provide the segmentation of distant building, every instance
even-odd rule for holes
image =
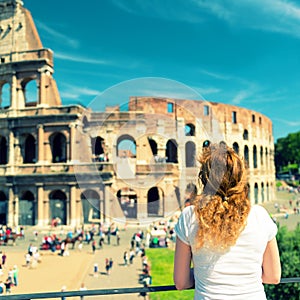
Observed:
[[[128,112],[120,111],[119,107],[109,107],[103,112],[94,112],[79,105],[62,105],[54,77],[53,52],[43,47],[30,12],[24,8],[21,0],[0,0],[0,88],[1,92],[0,113],[0,224],[48,226],[53,218],[59,218],[62,224],[73,226],[113,218],[122,221],[140,222],[155,218],[168,216],[184,205],[186,195],[195,190],[190,184],[197,184],[197,154],[201,149],[203,141],[218,134],[244,158],[249,168],[250,199],[254,204],[274,199],[275,170],[274,165],[274,145],[272,133],[272,122],[266,116],[254,111],[221,103],[153,97],[130,97]],[[33,88],[34,94],[28,92]]]

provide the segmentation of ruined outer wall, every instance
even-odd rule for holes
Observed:
[[[274,141],[272,133],[272,123],[270,119],[261,113],[241,107],[220,103],[211,102],[199,100],[182,100],[166,98],[144,97],[131,97],[129,105],[129,110],[137,110],[146,112],[150,111],[155,114],[166,115],[177,120],[176,128],[177,132],[170,135],[172,136],[176,135],[181,156],[184,157],[184,144],[189,140],[195,142],[198,154],[201,149],[203,141],[207,139],[214,141],[219,141],[224,140],[229,145],[238,149],[239,155],[246,160],[245,154],[248,158],[248,168],[250,191],[250,198],[253,203],[259,203],[274,199],[275,177],[274,154]],[[184,125],[192,123],[195,127],[195,136],[187,137],[180,131],[184,130]],[[168,103],[173,103],[173,112],[168,112]],[[181,160],[182,167],[184,167],[184,159]]]

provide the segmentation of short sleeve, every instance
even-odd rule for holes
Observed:
[[[259,214],[262,219],[263,228],[265,229],[267,237],[267,240],[270,241],[276,236],[278,230],[277,226],[265,208],[261,206],[258,205],[256,206],[259,212]]]
[[[177,237],[183,242],[188,245],[190,245],[190,230],[189,230],[191,227],[191,214],[193,211],[193,206],[187,206],[182,212],[174,229]]]

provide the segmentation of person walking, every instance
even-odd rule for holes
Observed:
[[[87,288],[84,283],[81,283],[81,285],[79,289],[79,291],[86,291],[87,289]],[[84,300],[84,296],[80,296],[80,300]]]
[[[14,265],[12,272],[13,282],[14,286],[18,286],[19,281],[18,280],[19,269],[18,269],[17,265]]]
[[[6,259],[7,261],[7,256],[5,252],[3,252],[2,257],[2,266],[5,267]]]
[[[133,264],[133,260],[135,256],[135,253],[133,249],[131,249],[129,255],[129,260],[130,264]]]
[[[203,144],[203,151],[199,160],[201,165],[198,177],[203,187],[202,193],[194,197],[192,205],[184,208],[175,227],[177,237],[174,261],[174,280],[176,288],[180,290],[195,286],[195,299],[220,299],[225,300],[246,299],[265,300],[266,297],[263,284],[276,284],[280,283],[281,271],[279,253],[276,238],[277,229],[276,225],[271,219],[268,213],[262,206],[256,205],[251,206],[248,196],[248,184],[246,179],[247,175],[243,160],[229,147],[223,142],[215,145],[206,140]],[[193,268],[190,267],[193,260]]]
[[[111,257],[109,260],[109,271],[111,271],[113,266],[113,260]]]
[[[128,262],[129,256],[127,251],[125,251],[123,255],[124,263],[125,266],[128,266]]]
[[[96,242],[94,239],[92,242],[92,253],[95,254],[96,248]]]
[[[94,263],[94,277],[98,277],[98,263]]]
[[[109,260],[107,257],[105,260],[105,264],[106,274],[109,275],[110,265]]]

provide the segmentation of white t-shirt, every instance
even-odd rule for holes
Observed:
[[[270,217],[268,213],[262,206],[254,205],[251,209],[247,220],[247,224],[237,240],[236,244],[224,253],[213,252],[209,249],[204,247],[196,251],[195,244],[195,237],[197,233],[198,225],[194,211],[194,206],[189,206],[184,209],[175,227],[176,234],[181,241],[191,246],[193,259],[195,283],[195,299],[218,300],[265,300],[266,298],[261,278],[262,274],[262,264],[263,256],[267,243],[274,238],[277,232],[277,227]]]

